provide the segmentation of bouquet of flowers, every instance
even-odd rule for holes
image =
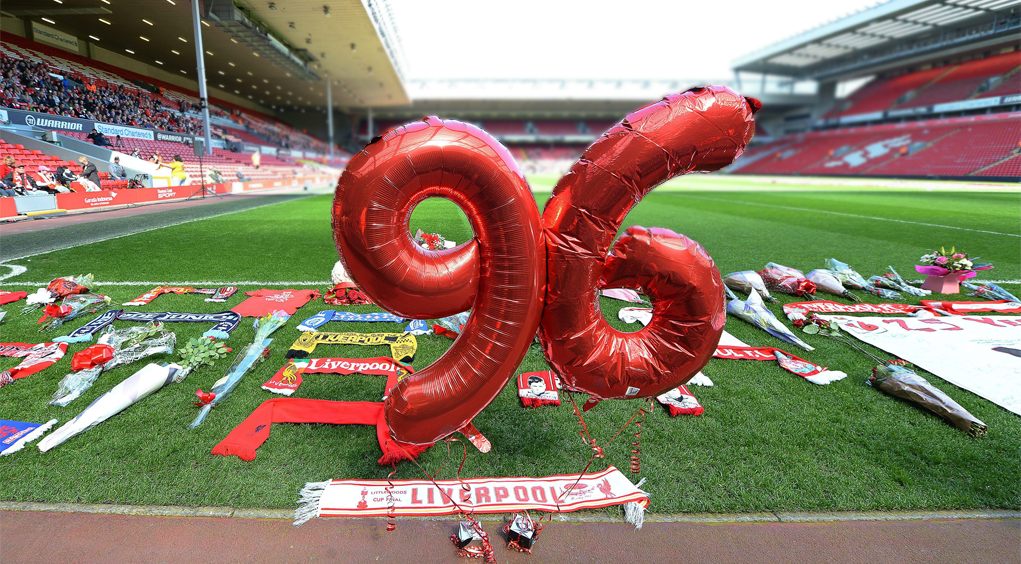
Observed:
[[[324,295],[324,303],[332,305],[365,305],[373,303],[370,298],[366,295],[352,282],[341,282],[326,291]]]
[[[174,384],[183,381],[194,369],[206,366],[211,366],[217,360],[229,354],[233,349],[227,346],[223,342],[211,337],[197,337],[188,341],[178,352],[181,359],[178,363],[182,368],[174,374]]]
[[[27,312],[41,305],[54,303],[56,300],[76,294],[82,294],[88,292],[90,287],[94,284],[94,278],[92,274],[83,274],[85,275],[61,277],[54,279],[48,284],[46,288],[41,288],[27,298],[25,310]]]
[[[748,294],[753,290],[757,291],[761,297],[767,301],[772,302],[777,301],[769,293],[762,278],[757,272],[750,270],[729,273],[723,279],[725,285],[732,290]]]
[[[194,429],[203,423],[211,410],[229,396],[238,385],[245,374],[259,362],[265,359],[269,354],[269,347],[272,342],[271,335],[285,324],[290,317],[285,311],[277,311],[255,320],[254,325],[256,332],[251,344],[241,351],[225,376],[213,384],[209,392],[199,389],[196,393],[198,400],[195,405],[200,407],[200,411],[188,428]],[[217,351],[217,359],[221,351]]]
[[[825,261],[826,269],[831,270],[844,287],[856,289],[868,290],[871,286],[864,277],[848,265],[834,258],[830,258]]]
[[[115,329],[111,327],[97,340],[97,344],[75,353],[72,363],[73,372],[66,375],[59,383],[50,404],[57,406],[65,406],[88,390],[102,373],[115,367],[131,363],[153,355],[173,353],[176,343],[176,335],[172,332],[166,331],[160,322],[141,326],[135,326],[123,329]]]
[[[728,289],[724,288],[728,298],[726,309],[728,314],[743,320],[786,342],[810,351],[814,349],[794,334],[767,309],[758,293],[753,288],[746,300],[741,300]]]
[[[807,334],[827,336],[837,336],[841,333],[838,324],[825,319],[813,312],[808,312],[799,308],[793,308],[787,314],[788,318],[794,326],[800,328]]]
[[[104,295],[88,293],[67,295],[59,305],[53,303],[45,305],[43,314],[38,321],[41,331],[52,330],[71,320],[84,315],[102,310],[110,304],[111,299]]]
[[[816,289],[816,285],[805,277],[804,273],[796,269],[775,263],[769,262],[758,273],[769,289],[797,296],[814,296]]]
[[[948,252],[942,245],[938,251],[933,251],[924,255],[919,259],[920,265],[916,265],[915,270],[921,274],[937,276],[945,276],[953,272],[961,272],[960,279],[967,279],[975,276],[975,271],[991,269],[992,265],[988,263],[978,263],[966,253],[957,250],[953,246]]]
[[[987,426],[943,392],[906,366],[899,362],[888,362],[873,368],[873,373],[867,382],[872,387],[889,395],[902,399],[943,419],[951,425],[974,437],[980,437],[986,434]]]
[[[885,286],[908,294],[921,297],[931,294],[930,290],[915,287],[902,278],[892,265],[888,267],[889,271],[883,274],[883,278],[893,286]]]
[[[827,269],[816,269],[807,273],[806,278],[816,285],[817,289],[829,293],[844,297],[854,302],[860,302],[860,299],[845,288],[835,273]]]
[[[999,300],[1017,303],[1021,303],[1021,299],[1015,296],[1000,286],[994,283],[961,282],[961,286],[968,290],[968,296],[979,297],[990,300]]]
[[[425,233],[422,229],[417,229],[415,237],[415,241],[421,246],[429,250],[442,250],[448,247],[445,239],[440,233]]]

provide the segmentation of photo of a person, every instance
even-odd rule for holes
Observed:
[[[559,396],[556,390],[549,390],[546,380],[542,377],[537,375],[530,375],[527,379],[527,389],[520,390],[520,397],[529,399],[552,400],[558,400]]]

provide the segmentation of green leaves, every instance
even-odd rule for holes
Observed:
[[[183,346],[179,350],[182,365],[189,367],[193,369],[203,366],[212,365],[216,360],[225,356],[233,350],[220,341],[205,337],[198,337],[190,340]]]

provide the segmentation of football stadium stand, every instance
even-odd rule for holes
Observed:
[[[941,119],[816,131],[785,137],[750,151],[745,165],[735,169],[736,172],[758,174],[853,175],[881,176],[924,176],[917,171],[926,171],[925,176],[942,177],[991,176],[1021,176],[1020,161],[1016,158],[1021,152],[1021,112]]]
[[[837,175],[1015,180],[1021,179],[1021,44],[1021,3],[1016,0],[900,0],[885,2],[765,48],[738,61],[734,69],[740,78],[778,76],[792,84],[811,80],[818,86],[814,102],[799,111],[786,114],[761,112],[756,119],[781,135],[759,141],[729,171],[742,174]],[[837,97],[838,85],[860,85],[843,98]]]
[[[325,143],[265,114],[216,99],[210,106],[214,149],[200,160],[192,147],[201,130],[197,92],[13,35],[5,34],[0,48],[0,123],[0,158],[10,158],[18,165],[25,165],[28,176],[40,186],[48,183],[43,174],[53,174],[63,166],[73,178],[83,172],[77,158],[84,155],[97,167],[101,191],[88,191],[82,178],[71,181],[66,190],[33,190],[18,176],[1,186],[5,191],[0,200],[0,219],[49,210],[85,210],[259,189],[329,184],[351,155],[339,150],[329,159]],[[168,164],[177,154],[182,157],[185,178],[174,178]],[[115,155],[125,167],[126,178],[113,180],[109,171]]]
[[[0,45],[0,66],[5,87],[0,95],[0,105],[12,108],[95,120],[106,123],[136,126],[179,133],[197,134],[200,128],[197,94],[157,80],[13,36],[6,35]],[[254,111],[221,101],[210,104],[211,113],[221,125],[214,128],[214,135],[220,139],[326,152],[326,144],[277,121],[257,115]]]

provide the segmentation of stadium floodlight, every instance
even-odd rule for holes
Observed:
[[[125,51],[126,52],[133,55],[135,54],[135,51],[126,48]]]
[[[150,26],[154,26],[154,23],[148,20],[143,18],[141,21],[146,24]]]
[[[41,20],[50,24],[55,24],[57,23],[53,20],[45,17],[42,17]]]
[[[139,36],[139,40],[140,39],[146,42],[150,42],[150,39],[144,36]]]
[[[181,53],[179,51],[175,50],[171,50],[171,54],[172,53],[176,55],[180,55]]]
[[[160,60],[155,60],[154,62],[162,66],[163,64],[164,66],[164,62]]]
[[[113,24],[109,21],[103,18],[98,18],[98,21],[107,25],[111,25]]]
[[[93,35],[90,35],[87,37],[95,41],[100,41],[100,38],[97,37]]]

